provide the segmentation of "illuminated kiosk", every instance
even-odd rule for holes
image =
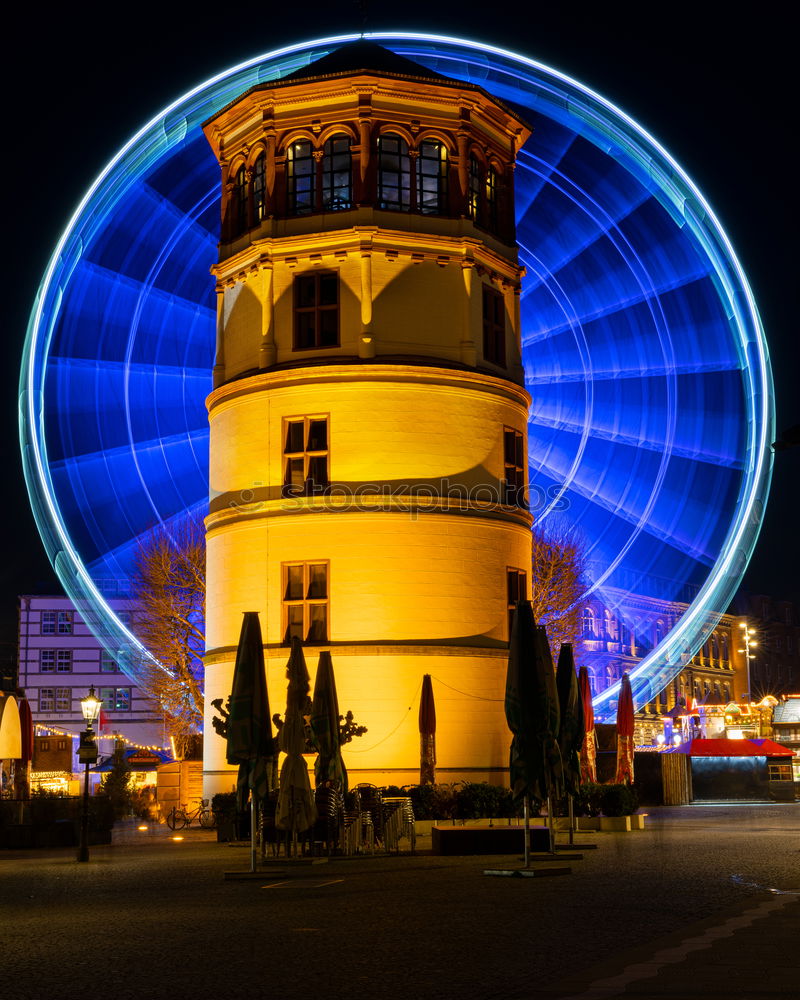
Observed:
[[[229,694],[243,610],[261,611],[272,706],[284,704],[287,645],[294,635],[303,640],[312,675],[320,648],[332,650],[341,705],[383,739],[370,751],[346,758],[352,779],[403,784],[419,779],[419,736],[414,713],[425,672],[439,682],[438,774],[444,779],[504,780],[509,738],[503,708],[510,602],[526,594],[532,554],[525,477],[525,437],[530,398],[524,387],[519,328],[520,269],[514,239],[513,172],[515,155],[530,133],[519,117],[478,87],[440,76],[371,42],[359,40],[278,82],[255,86],[205,124],[204,131],[222,167],[222,234],[216,274],[218,311],[214,388],[208,400],[210,431],[210,509],[207,525],[205,795],[231,787],[223,740],[212,735],[213,700]]]

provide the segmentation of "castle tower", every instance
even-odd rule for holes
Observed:
[[[417,780],[419,767],[418,705],[423,674],[432,674],[437,712],[438,780],[504,780],[510,739],[503,710],[510,605],[529,590],[531,518],[526,503],[528,395],[523,384],[519,322],[520,277],[514,231],[513,178],[515,156],[530,131],[514,112],[476,86],[451,80],[364,40],[343,47],[291,76],[251,88],[203,126],[222,170],[222,226],[217,279],[217,353],[209,408],[211,497],[207,526],[207,606],[205,795],[230,788],[235,776],[225,762],[225,745],[211,727],[212,699],[228,696],[243,611],[260,611],[272,711],[285,707],[285,664],[292,635],[302,638],[312,679],[320,649],[332,652],[340,702],[369,732],[344,750],[351,780],[401,784]]]

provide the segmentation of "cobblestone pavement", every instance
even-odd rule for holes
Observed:
[[[800,803],[651,809],[646,831],[623,834],[580,834],[576,840],[598,844],[562,878],[485,878],[485,867],[514,867],[516,858],[436,858],[428,852],[334,860],[320,864],[271,863],[256,880],[225,881],[224,872],[248,870],[248,848],[215,843],[213,833],[189,829],[177,843],[166,828],[117,830],[113,846],[92,848],[89,864],[76,864],[73,851],[0,852],[0,996],[5,1000],[69,1000],[98,992],[122,1000],[158,998],[375,998],[487,1000],[598,1000],[605,997],[762,1000],[798,996],[797,943],[800,937]]]

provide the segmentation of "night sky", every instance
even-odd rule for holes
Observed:
[[[517,5],[485,4],[472,15],[460,3],[444,0],[411,17],[383,13],[389,5],[373,3],[366,30],[430,31],[497,44],[546,63],[593,88],[634,117],[670,151],[702,191],[725,228],[753,287],[769,342],[775,378],[779,432],[800,422],[799,354],[793,328],[796,323],[796,165],[792,129],[796,83],[790,79],[792,29],[777,16],[764,20],[717,18],[706,12],[694,19],[702,4],[651,5],[666,19],[660,23],[644,19],[645,4],[531,5],[506,22],[493,15]],[[73,5],[45,13],[32,3],[3,16],[7,51],[23,62],[4,61],[5,179],[5,306],[2,338],[4,390],[0,418],[4,479],[3,558],[0,573],[0,643],[14,640],[17,594],[58,588],[29,510],[19,455],[17,420],[18,373],[29,309],[52,248],[83,192],[131,134],[174,98],[224,68],[282,45],[361,29],[358,4],[345,0],[337,4],[229,6],[222,26],[207,17],[193,21],[167,4],[119,8],[132,21],[109,28],[107,6]],[[796,568],[800,554],[795,512],[800,482],[800,448],[778,453],[765,526],[744,583],[750,590],[800,599]]]

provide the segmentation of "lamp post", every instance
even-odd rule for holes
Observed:
[[[742,632],[742,640],[745,646],[737,651],[745,653],[747,676],[747,698],[748,704],[752,702],[751,679],[751,660],[755,658],[750,649],[757,645],[757,641],[751,638],[755,633],[754,629],[748,627],[747,621],[742,621],[738,624]]]
[[[79,760],[85,764],[84,786],[80,841],[77,858],[78,862],[88,862],[89,858],[88,834],[89,830],[89,768],[90,764],[96,763],[98,755],[97,744],[94,737],[93,724],[98,717],[102,704],[100,700],[96,698],[93,684],[87,696],[81,700],[81,708],[87,727],[80,735]]]

